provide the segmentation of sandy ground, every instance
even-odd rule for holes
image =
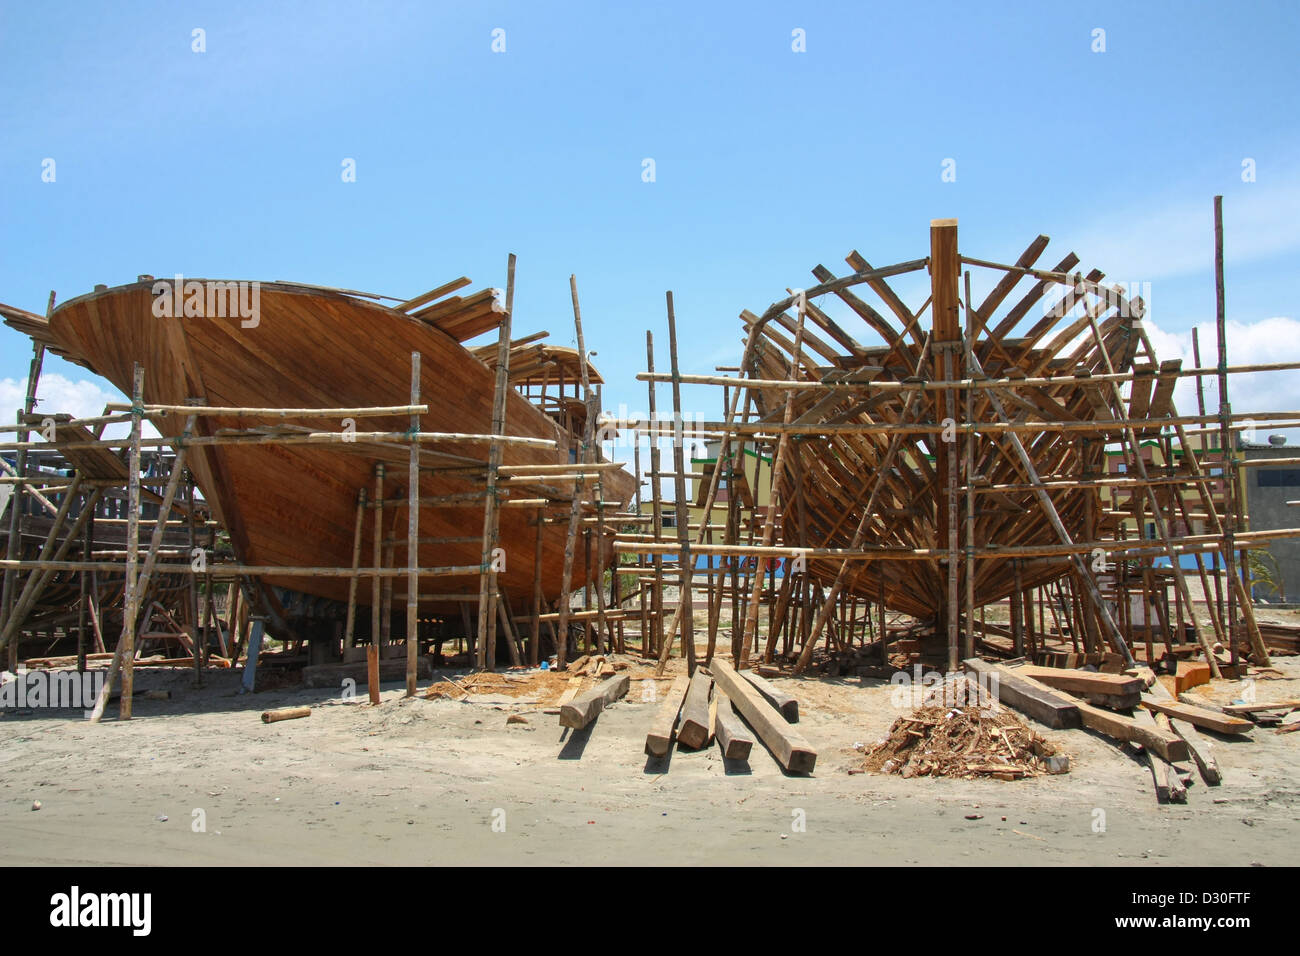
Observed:
[[[802,702],[799,729],[820,753],[815,775],[787,776],[760,743],[747,765],[730,766],[714,749],[645,758],[642,743],[656,706],[641,699],[641,683],[583,732],[564,732],[541,700],[484,692],[471,701],[404,699],[399,685],[386,685],[379,708],[326,691],[289,688],[237,696],[238,671],[212,672],[200,690],[186,671],[141,670],[137,689],[171,689],[171,701],[136,700],[134,721],[89,725],[76,711],[0,717],[0,857],[8,864],[889,864],[1294,864],[1300,853],[1300,785],[1295,778],[1300,736],[1257,728],[1249,739],[1214,738],[1225,784],[1211,789],[1197,779],[1186,805],[1157,806],[1149,771],[1106,739],[1085,731],[1044,732],[1071,757],[1071,773],[1012,782],[933,779],[846,773],[860,758],[852,746],[880,739],[898,714],[887,686],[876,680],[778,680]],[[1300,695],[1300,658],[1278,659],[1280,677],[1257,682],[1260,701]],[[315,708],[309,718],[264,725],[259,714],[269,708],[304,704]],[[1215,688],[1216,698],[1231,699],[1238,686],[1230,681]],[[528,723],[506,724],[513,713]]]

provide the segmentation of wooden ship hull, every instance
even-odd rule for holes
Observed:
[[[344,408],[404,406],[409,402],[412,352],[421,353],[421,432],[491,434],[495,372],[483,358],[496,353],[496,344],[475,354],[460,342],[500,326],[499,298],[491,288],[473,295],[390,308],[358,294],[283,283],[260,283],[258,320],[214,316],[155,316],[154,282],[146,280],[85,295],[58,306],[47,320],[9,322],[130,394],[135,363],[143,366],[146,405],[200,404],[236,408]],[[409,452],[406,444],[345,443],[332,444],[233,444],[191,446],[188,464],[213,514],[228,532],[237,559],[246,566],[351,567],[358,496],[363,487],[374,501],[376,462],[386,462],[382,537],[393,541],[392,564],[405,567],[407,508],[394,500],[406,498]],[[458,496],[465,500],[420,507],[420,534],[420,567],[474,567],[472,576],[426,578],[420,592],[434,595],[421,612],[455,609],[437,594],[478,593],[484,511],[483,480],[489,445],[480,443],[422,445],[420,498]],[[563,395],[564,384],[576,387],[572,349],[512,348],[512,373],[505,414],[505,435],[555,441],[556,448],[510,444],[503,446],[502,465],[568,465],[580,446],[581,404]],[[505,551],[498,586],[515,608],[532,606],[538,508],[501,508],[498,546]],[[193,434],[210,435],[225,429],[344,431],[342,420],[197,416]],[[548,605],[559,598],[567,525],[560,521],[542,526],[540,587]],[[346,577],[264,576],[264,583],[341,601],[349,597]],[[545,411],[518,392],[519,381],[544,368],[554,389]],[[534,480],[507,491],[504,497],[571,499],[572,481],[550,488]],[[607,471],[603,486],[604,501],[624,504],[633,494],[634,478],[624,471]],[[355,431],[406,432],[411,424],[406,415],[356,419]],[[599,548],[588,569],[582,547],[575,549],[574,586],[579,586],[608,561],[608,550]],[[149,418],[164,438],[181,436],[187,415],[167,414]],[[369,509],[364,525],[361,567],[373,565],[372,540],[376,510]],[[395,578],[391,587],[398,607],[405,597],[405,579]],[[372,602],[368,582],[357,590],[359,604]]]
[[[1076,288],[1034,280],[1032,265],[1048,242],[1040,236],[977,308],[975,328],[961,328],[956,302],[927,328],[912,312],[881,277],[867,284],[885,304],[879,310],[846,286],[834,294],[889,345],[867,348],[809,299],[799,347],[797,320],[786,310],[742,314],[748,330],[759,327],[745,372],[752,379],[861,384],[836,392],[751,387],[757,421],[839,429],[787,441],[773,496],[780,506],[775,541],[787,547],[860,551],[840,579],[840,591],[925,620],[945,620],[950,599],[949,554],[958,555],[958,603],[980,607],[1073,573],[1066,559],[1042,560],[1062,543],[1006,433],[969,431],[965,426],[1002,422],[992,394],[1010,420],[1080,422],[1088,430],[1073,433],[1050,427],[1017,433],[1037,472],[1097,479],[1106,472],[1105,444],[1121,440],[1126,415],[1144,422],[1170,413],[1178,361],[1157,365],[1149,354],[1138,365],[1142,303],[1099,285],[1102,273],[1076,274],[1077,257],[1069,255],[1050,272],[1077,276]],[[1115,537],[1121,521],[1099,496],[1059,482],[1046,492],[1073,542]],[[971,355],[981,378],[1047,380],[1043,385],[974,392],[973,407],[966,409],[966,389],[907,391],[906,384],[964,379]],[[966,543],[973,540],[981,547],[1039,548],[1038,557],[998,558],[980,554],[967,591]],[[810,579],[828,591],[846,563],[838,558],[807,560]],[[1132,373],[1137,370],[1129,396],[1120,401],[1109,380],[1089,383],[1080,376]],[[973,485],[997,488],[975,494],[970,508],[964,488],[968,473]],[[949,484],[947,455],[957,457],[957,481]],[[871,269],[855,252],[847,260],[856,272]],[[813,273],[821,283],[834,282],[834,275],[820,265]],[[1008,295],[1026,277],[1032,286],[1016,299]],[[1014,338],[1009,334],[1028,316],[1028,333]],[[937,429],[950,419],[954,427],[946,442]],[[1139,426],[1138,439],[1154,437],[1158,430]],[[947,282],[958,290],[955,258]],[[919,264],[935,269],[936,256]],[[956,551],[948,532],[956,526]]]

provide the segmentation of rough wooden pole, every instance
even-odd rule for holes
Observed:
[[[499,525],[498,474],[502,457],[502,444],[495,442],[489,447],[487,472],[477,631],[477,665],[481,670],[495,666],[497,575],[495,568],[495,553],[499,539]],[[493,401],[492,435],[504,435],[509,385],[510,336],[511,332],[516,256],[512,252],[508,258],[506,300],[499,330]]]
[[[375,464],[375,484],[372,538],[373,547],[372,564],[377,569],[383,567],[383,529],[385,465],[380,462]],[[382,628],[381,624],[382,604],[382,578],[378,575],[373,575],[372,581],[371,628],[371,643],[380,648]]]
[[[1259,666],[1271,666],[1271,661],[1254,621],[1251,595],[1242,582],[1235,543],[1235,538],[1239,521],[1240,493],[1233,436],[1230,424],[1232,415],[1228,389],[1225,289],[1224,281],[1222,195],[1214,198],[1216,314],[1220,432],[1220,444],[1222,451],[1222,469],[1225,482],[1225,505],[1223,519],[1225,545],[1224,550],[1226,570],[1232,586],[1228,588],[1227,628],[1235,664],[1237,646],[1236,597],[1239,587],[1242,591],[1241,605],[1256,662]],[[1211,668],[1215,666],[1211,657]]]
[[[357,572],[360,566],[360,556],[362,544],[364,515],[366,511],[367,497],[366,489],[362,487],[358,492],[355,523],[352,561],[353,575],[349,580],[349,593],[343,647],[343,656],[346,661],[348,649],[354,646],[354,638],[359,578]]]
[[[966,554],[965,577],[967,627],[964,636],[962,659],[974,658],[975,568],[974,552],[976,547],[976,522],[974,492],[974,457],[975,436],[973,432],[965,437],[965,473],[966,495],[965,510]],[[964,342],[965,368],[969,366],[969,359],[973,353],[974,339],[980,324],[972,306],[970,273],[968,269],[964,274],[967,326]],[[974,421],[973,390],[968,387],[965,391],[965,419],[968,424]]]
[[[545,511],[539,508],[536,515],[536,532],[534,558],[533,599],[530,625],[529,658],[530,666],[535,667],[539,665],[541,636],[540,617],[543,600],[542,578],[543,562],[543,538]]]
[[[655,380],[648,381],[648,399],[650,435],[650,444],[649,448],[652,497],[652,533],[655,540],[661,540],[663,531],[662,518],[662,500],[660,483],[661,457],[656,407]],[[651,596],[651,617],[652,639],[649,646],[652,654],[657,654],[662,646],[664,634],[663,609],[663,554],[655,553],[652,557],[653,572],[653,590]],[[648,370],[653,374],[654,368],[653,333],[647,330],[646,335]]]
[[[203,654],[206,647],[206,630],[199,619],[198,575],[189,575],[188,586],[191,624],[193,628],[194,682],[196,687],[202,687]],[[185,482],[186,486],[186,515],[191,563],[193,563],[197,549],[197,534],[195,522],[195,487],[193,477],[186,468]],[[168,516],[159,511],[159,526],[165,521]]]
[[[676,501],[676,519],[680,565],[679,600],[673,623],[681,622],[681,634],[689,673],[693,674],[695,669],[694,623],[693,616],[693,558],[691,553],[689,501],[686,494],[684,421],[682,415],[676,323],[672,294],[669,290],[666,294],[674,417],[673,445]],[[700,532],[702,540],[712,509],[711,501],[706,504]],[[670,651],[677,632],[675,626],[667,637],[665,651]],[[716,489],[717,473],[715,468],[712,487]],[[666,660],[665,654],[661,652],[661,666]]]
[[[564,670],[566,663],[575,544],[581,515],[582,481],[575,481],[567,529],[563,564],[558,626],[557,670]],[[575,275],[571,275],[570,282],[578,350],[578,360],[582,381],[589,393],[589,380],[587,370],[588,359],[583,334]],[[587,452],[593,436],[594,422],[593,408],[588,395],[581,445],[577,457],[579,466],[586,461]]]
[[[943,381],[954,379],[954,350],[960,346],[962,337],[958,311],[960,267],[956,219],[932,219],[930,230],[931,249],[929,267],[931,279],[931,308],[933,327],[933,378]],[[954,671],[958,669],[959,651],[958,638],[959,608],[958,604],[957,471],[958,455],[955,438],[956,430],[954,393],[948,389],[943,397],[935,396],[934,419],[951,425],[953,441],[942,435],[934,447],[936,473],[945,483],[945,493],[936,497],[937,545],[948,549],[947,600],[937,617],[946,627],[948,642],[948,670]]]
[[[128,467],[128,507],[126,539],[126,584],[123,631],[115,661],[121,668],[121,685],[122,689],[119,719],[128,720],[132,715],[133,675],[133,662],[140,601],[138,573],[140,490],[140,442],[143,420],[143,393],[144,371],[141,364],[134,365],[129,462]],[[101,696],[92,715],[92,720],[97,722],[111,693],[112,671],[110,666],[109,678],[105,682]],[[160,520],[157,529],[164,527]]]
[[[25,508],[25,484],[20,480],[13,490],[9,504],[10,514],[10,525],[6,558],[14,561],[20,554],[22,519]],[[30,364],[24,406],[18,416],[18,424],[22,427],[34,408],[37,388],[42,367],[45,347],[42,343],[33,341],[33,356]],[[0,596],[0,611],[6,621],[10,620],[15,597],[17,569],[6,568],[3,579],[3,592]],[[27,454],[25,448],[20,448],[15,457],[15,473],[19,479],[27,478]],[[9,649],[8,665],[11,672],[17,669],[18,642],[15,638]],[[16,432],[17,441],[26,443],[31,433],[23,427]],[[51,315],[56,295],[51,291],[47,305],[46,319]]]
[[[406,626],[407,658],[406,677],[406,697],[414,697],[417,688],[419,643],[418,622],[419,582],[419,460],[420,448],[418,443],[412,439],[409,450],[408,473],[408,496]],[[419,405],[421,390],[421,353],[417,351],[411,353],[410,405]],[[409,424],[413,436],[420,431],[420,414],[412,413]]]
[[[656,673],[662,675],[671,652],[672,645],[682,620],[683,605],[680,599],[673,616],[672,623],[663,634]],[[729,456],[733,425],[742,389],[738,388],[733,391],[717,456],[720,462]],[[749,367],[765,321],[761,319],[750,326],[740,368],[745,369]],[[720,481],[720,469],[715,468],[712,473],[702,509],[702,514],[711,516]],[[682,439],[683,423],[679,421],[674,423],[674,440],[679,444]],[[678,388],[680,381],[680,373],[673,371],[674,388]],[[777,309],[775,305],[767,311],[773,317],[784,309]],[[703,529],[701,527],[699,541],[703,540]],[[651,339],[647,333],[648,347]]]
[[[755,646],[766,558],[759,556],[747,605],[740,649],[735,664],[737,670],[747,667],[750,649]],[[776,513],[782,506],[779,489],[785,470],[789,444],[789,434],[784,432],[779,437],[773,463],[771,488],[768,506],[765,513],[761,538],[761,545],[768,548],[773,542]],[[798,313],[789,377],[793,381],[799,377],[807,310],[805,301],[801,299],[797,301]],[[785,395],[782,422],[788,426],[793,420],[795,391],[790,389]],[[702,520],[707,524],[710,517],[707,513]],[[721,467],[720,461],[714,470]]]

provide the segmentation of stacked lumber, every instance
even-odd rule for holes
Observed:
[[[1265,646],[1272,655],[1289,656],[1300,654],[1300,626],[1260,622],[1258,627]]]
[[[767,747],[782,768],[791,773],[812,773],[818,754],[798,732],[791,727],[783,713],[770,703],[752,682],[758,677],[749,671],[744,678],[728,662],[715,657],[711,664],[712,676],[731,702]]]
[[[789,727],[790,715],[797,720],[797,701],[768,684],[751,671],[738,673],[725,661],[715,657],[709,668],[698,667],[692,677],[677,676],[657,711],[646,738],[645,752],[656,759],[667,756],[675,739],[684,749],[697,750],[706,748],[716,740],[725,760],[748,760],[754,744],[753,728],[783,768],[792,773],[812,772],[817,754],[798,733]]]

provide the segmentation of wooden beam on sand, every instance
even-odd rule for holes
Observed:
[[[1078,701],[1076,704],[1083,726],[1118,740],[1138,744],[1158,755],[1167,762],[1181,762],[1189,759],[1189,750],[1184,740],[1171,732],[1162,730],[1153,725],[1147,726],[1135,719]]]
[[[678,740],[681,745],[695,750],[703,749],[711,743],[712,733],[709,716],[709,699],[713,684],[713,678],[698,667],[691,679],[681,710],[681,724],[678,734]]]
[[[652,757],[663,757],[667,755],[671,747],[674,731],[679,713],[690,685],[690,679],[683,674],[675,678],[657,712],[646,738],[645,752]]]
[[[776,687],[752,670],[747,669],[739,672],[763,697],[770,704],[779,711],[789,724],[798,723],[799,718],[798,703],[797,699]]]
[[[735,760],[748,760],[754,741],[748,730],[736,714],[728,697],[717,689],[714,695],[716,706],[714,732],[724,758]]]
[[[607,680],[560,707],[560,726],[576,729],[581,729],[589,724],[609,705],[626,694],[630,684],[630,676],[622,673]]]
[[[770,705],[753,685],[739,675],[730,664],[716,657],[711,666],[713,676],[718,685],[772,753],[776,760],[786,770],[793,773],[814,771],[817,754],[798,732],[792,729],[780,712]]]
[[[1034,679],[1053,688],[1079,694],[1100,694],[1119,697],[1126,697],[1143,692],[1145,686],[1139,678],[1125,675],[1109,674],[1077,669],[1022,665],[1013,669],[1017,674]]]
[[[1076,700],[1026,676],[1020,676],[1012,669],[988,663],[971,657],[963,662],[965,669],[976,677],[986,687],[996,687],[995,696],[999,702],[1049,727],[1057,729],[1076,728],[1082,724]]]
[[[1160,700],[1150,695],[1143,695],[1141,705],[1148,710],[1190,723],[1197,727],[1228,735],[1249,733],[1255,725],[1249,720],[1170,700]]]

